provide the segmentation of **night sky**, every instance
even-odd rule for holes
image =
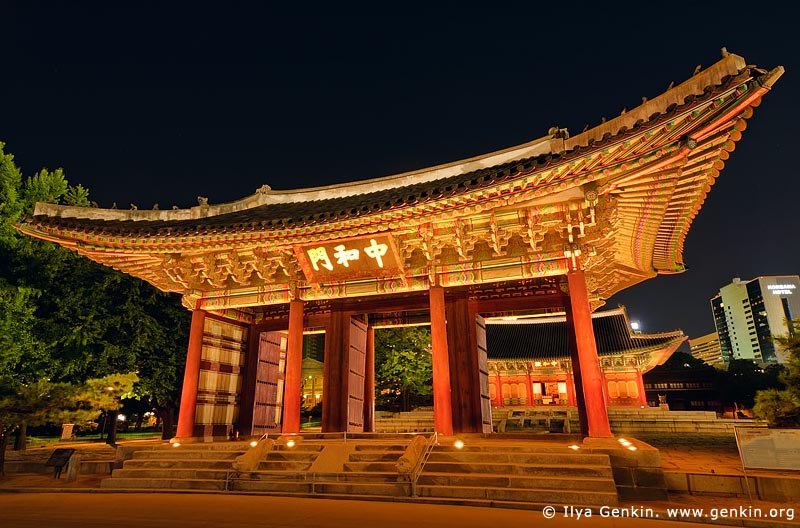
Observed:
[[[714,331],[709,299],[734,277],[800,273],[800,186],[793,160],[800,148],[798,90],[800,47],[796,19],[782,11],[784,3],[721,2],[563,3],[501,11],[463,8],[384,11],[319,11],[307,4],[296,12],[230,7],[179,9],[141,1],[127,11],[108,1],[103,8],[74,7],[72,2],[0,2],[0,73],[0,139],[28,176],[42,168],[63,168],[71,184],[82,184],[101,207],[192,207],[200,194],[213,204],[241,199],[266,183],[274,189],[292,189],[380,177],[479,155],[539,138],[556,125],[577,133],[665,91],[668,85],[689,79],[698,63],[706,67],[720,59],[722,46],[766,70],[782,64],[787,70],[757,110],[689,231],[684,250],[685,274],[658,276],[608,299],[607,307],[624,304],[646,333],[681,329],[692,338]]]

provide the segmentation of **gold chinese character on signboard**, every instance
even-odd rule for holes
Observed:
[[[294,246],[298,261],[308,281],[312,283],[321,283],[329,281],[344,281],[388,277],[402,272],[402,265],[394,239],[388,234],[372,234],[337,240],[318,240],[305,245]]]
[[[333,265],[324,247],[318,247],[318,248],[307,249],[308,257],[315,271],[319,271],[318,263],[325,268],[330,271],[334,270],[333,269]]]
[[[382,258],[387,252],[388,248],[387,244],[378,244],[375,239],[370,239],[370,245],[364,248],[364,252],[371,258],[375,259],[379,267],[383,269],[383,262]]]
[[[337,263],[342,265],[349,268],[349,261],[358,260],[360,255],[358,249],[347,250],[345,245],[339,245],[334,247],[336,251],[333,256],[337,258]]]

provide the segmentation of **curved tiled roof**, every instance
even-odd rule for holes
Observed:
[[[82,208],[38,203],[33,215],[16,226],[21,232],[66,246],[94,260],[143,279],[165,291],[183,292],[185,305],[218,308],[284,303],[296,293],[304,300],[424,290],[433,282],[448,286],[561,275],[578,255],[586,269],[595,306],[619,291],[661,273],[684,272],[683,243],[693,221],[761,98],[784,72],[781,66],[768,72],[747,64],[742,57],[724,53],[723,59],[637,107],[571,138],[565,129],[552,128],[548,136],[501,151],[404,174],[325,187],[283,191],[264,186],[253,195],[231,203],[212,205],[199,196],[196,208],[159,211]],[[323,277],[311,272],[305,250],[322,251],[379,234],[393,250],[397,265],[391,273]]]
[[[586,150],[602,148],[636,133],[641,128],[654,126],[695,105],[708,100],[729,89],[738,75],[750,75],[749,69],[742,73],[737,66],[744,66],[744,60],[731,54],[725,68],[714,69],[700,79],[687,81],[691,85],[681,90],[676,88],[641,106],[591,130],[569,139],[565,131],[556,130],[551,140],[564,140],[562,150],[516,160],[437,179],[403,175],[372,180],[372,184],[347,184],[303,191],[259,191],[265,199],[248,199],[233,203],[228,207],[203,206],[192,208],[192,215],[182,211],[107,211],[100,218],[89,209],[61,207],[58,214],[53,214],[53,207],[42,205],[28,222],[42,226],[54,226],[95,233],[132,235],[136,236],[198,234],[255,230],[282,230],[382,213],[478,190],[581,156]],[[327,199],[308,199],[327,195],[337,195]],[[372,193],[368,190],[376,187],[381,189]],[[427,172],[437,173],[438,167]],[[385,185],[396,180],[397,185]]]
[[[489,360],[548,360],[569,358],[567,323],[564,316],[506,321],[487,321],[486,329],[487,353]],[[630,329],[630,323],[623,308],[613,310],[603,311],[592,314],[592,323],[599,357],[648,351],[669,347],[686,339],[683,333],[679,331],[659,334],[635,334]]]
[[[419,183],[379,191],[322,200],[263,204],[254,207],[206,217],[181,220],[102,220],[94,218],[34,216],[33,222],[59,224],[67,228],[99,233],[135,233],[144,235],[175,234],[201,232],[238,231],[252,229],[285,229],[306,225],[320,224],[398,209],[428,201],[434,201],[496,184],[537,166],[543,166],[559,156],[548,155],[533,159],[522,160],[429,182]]]

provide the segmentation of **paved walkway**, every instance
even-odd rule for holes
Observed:
[[[639,509],[637,517],[617,518],[610,512],[596,512],[590,517],[578,516],[578,512],[555,511],[553,518],[547,519],[544,511],[519,510],[442,505],[365,501],[310,499],[259,496],[155,493],[146,494],[27,493],[23,494],[0,494],[0,525],[17,528],[39,528],[43,527],[76,528],[110,527],[119,528],[241,528],[245,527],[284,528],[314,527],[337,528],[455,528],[485,528],[489,526],[526,527],[604,527],[637,528],[645,525],[654,528],[668,528],[710,526],[719,524],[695,519],[691,522],[668,521],[660,512]],[[767,528],[783,525],[778,523],[748,520],[734,525]]]

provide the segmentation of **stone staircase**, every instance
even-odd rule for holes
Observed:
[[[242,491],[280,494],[317,495],[355,494],[360,495],[405,496],[409,494],[410,482],[399,481],[395,462],[402,456],[411,437],[407,435],[385,435],[379,440],[321,440],[311,435],[311,439],[300,438],[292,448],[284,444],[275,445],[255,471],[239,473],[232,470],[233,461],[250,447],[244,442],[200,443],[183,444],[178,447],[162,445],[134,452],[121,469],[115,469],[110,477],[101,481],[101,487],[111,489],[148,489],[202,491]]]
[[[250,447],[246,442],[205,443],[187,444],[176,447],[164,445],[138,451],[108,478],[101,482],[101,488],[123,490],[153,490],[199,492],[241,492],[293,496],[351,497],[401,499],[423,502],[454,503],[532,508],[566,504],[584,507],[618,504],[618,497],[608,455],[574,453],[561,444],[472,438],[462,450],[445,443],[434,447],[417,481],[398,472],[397,463],[411,441],[412,435],[365,435],[333,440],[310,436],[289,447],[284,443],[277,444],[253,472],[239,473],[232,471],[232,462]]]
[[[401,433],[430,432],[434,432],[434,418],[432,410],[416,410],[406,412],[377,414],[375,418],[375,431],[379,433]]]
[[[122,469],[114,469],[111,477],[101,481],[101,488],[128,489],[201,490],[224,490],[227,473],[236,457],[244,453],[249,446],[243,442],[232,442],[228,443],[206,443],[186,444],[175,447],[171,445],[162,445],[134,451],[131,458],[124,461]]]
[[[358,439],[317,441],[322,449],[316,461],[307,468],[292,474],[282,474],[262,465],[257,472],[239,475],[229,483],[228,490],[290,495],[338,497],[345,496],[374,497],[407,497],[410,493],[410,482],[399,478],[396,466],[397,461],[404,453],[410,438],[388,436],[382,440]],[[294,447],[312,445],[308,440]]]
[[[451,445],[439,445],[434,448],[417,483],[416,492],[420,498],[437,500],[515,505],[533,508],[545,506],[571,505],[581,507],[614,506],[618,504],[618,497],[609,455],[573,453],[562,446],[545,447],[534,443],[511,443],[499,441],[473,442],[459,449]]]

